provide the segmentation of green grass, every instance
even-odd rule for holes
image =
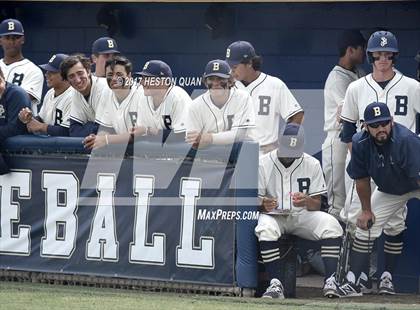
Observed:
[[[93,309],[107,310],[122,309],[134,309],[138,310],[145,309],[164,309],[183,310],[198,309],[202,310],[237,309],[250,309],[254,310],[271,309],[281,310],[286,309],[372,309],[420,309],[420,305],[398,304],[383,304],[344,302],[336,300],[318,299],[290,299],[281,301],[277,300],[265,300],[253,298],[225,297],[214,297],[203,295],[192,295],[169,293],[151,293],[138,291],[83,287],[77,287],[41,284],[6,282],[0,282],[0,309],[5,310],[15,310],[29,309],[37,310],[56,309],[60,310]]]

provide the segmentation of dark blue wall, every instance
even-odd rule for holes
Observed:
[[[367,35],[377,27],[385,27],[397,34],[402,54],[397,68],[409,76],[414,76],[416,63],[413,58],[420,46],[420,3],[389,3],[331,3],[309,4],[302,3],[226,4],[235,14],[232,19],[232,34],[221,38],[213,39],[211,33],[205,26],[205,12],[209,4],[140,3],[121,4],[115,5],[122,11],[120,23],[124,33],[115,35],[121,49],[134,63],[137,70],[147,59],[160,58],[168,62],[172,67],[175,75],[200,76],[207,60],[224,57],[226,46],[231,42],[239,39],[251,41],[259,53],[265,57],[264,71],[280,76],[291,88],[323,88],[323,84],[328,73],[337,60],[335,42],[340,31],[347,28],[361,28]],[[10,16],[15,14],[23,21],[27,35],[24,54],[38,64],[49,59],[50,54],[57,52],[84,52],[89,53],[92,42],[99,37],[107,34],[106,30],[97,25],[96,15],[103,4],[95,3],[10,3],[2,5],[4,12]]]

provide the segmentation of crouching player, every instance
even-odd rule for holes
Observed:
[[[320,211],[321,195],[327,192],[321,167],[319,161],[313,157],[303,152],[304,141],[303,130],[298,124],[290,123],[285,127],[279,140],[279,147],[260,158],[259,169],[259,192],[261,211],[255,232],[260,244],[260,253],[266,270],[271,281],[262,297],[269,298],[284,298],[284,290],[279,276],[280,270],[280,261],[282,254],[279,247],[279,239],[284,234],[292,234],[308,240],[318,240],[322,241],[321,253],[325,267],[325,281],[323,289],[324,296],[330,297],[337,296],[337,288],[335,280],[335,274],[343,231],[338,221],[331,215]]]

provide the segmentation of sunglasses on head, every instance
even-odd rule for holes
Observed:
[[[378,128],[379,126],[384,127],[386,127],[390,122],[390,120],[386,120],[386,121],[377,122],[369,124],[368,125],[369,127],[374,128]]]

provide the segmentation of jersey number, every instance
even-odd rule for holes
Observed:
[[[298,184],[299,192],[306,193],[307,195],[310,187],[310,179],[308,178],[298,178],[297,180]]]
[[[271,96],[259,96],[259,108],[258,115],[269,115],[270,111]]]
[[[408,105],[408,97],[406,96],[395,96],[396,102],[396,109],[394,115],[407,115]]]
[[[13,76],[12,84],[14,84],[20,86],[22,83],[24,76],[23,72],[22,74],[20,74],[14,73],[14,78]]]
[[[164,125],[167,130],[171,130],[172,128],[172,121],[170,115],[164,115],[162,116]]]

